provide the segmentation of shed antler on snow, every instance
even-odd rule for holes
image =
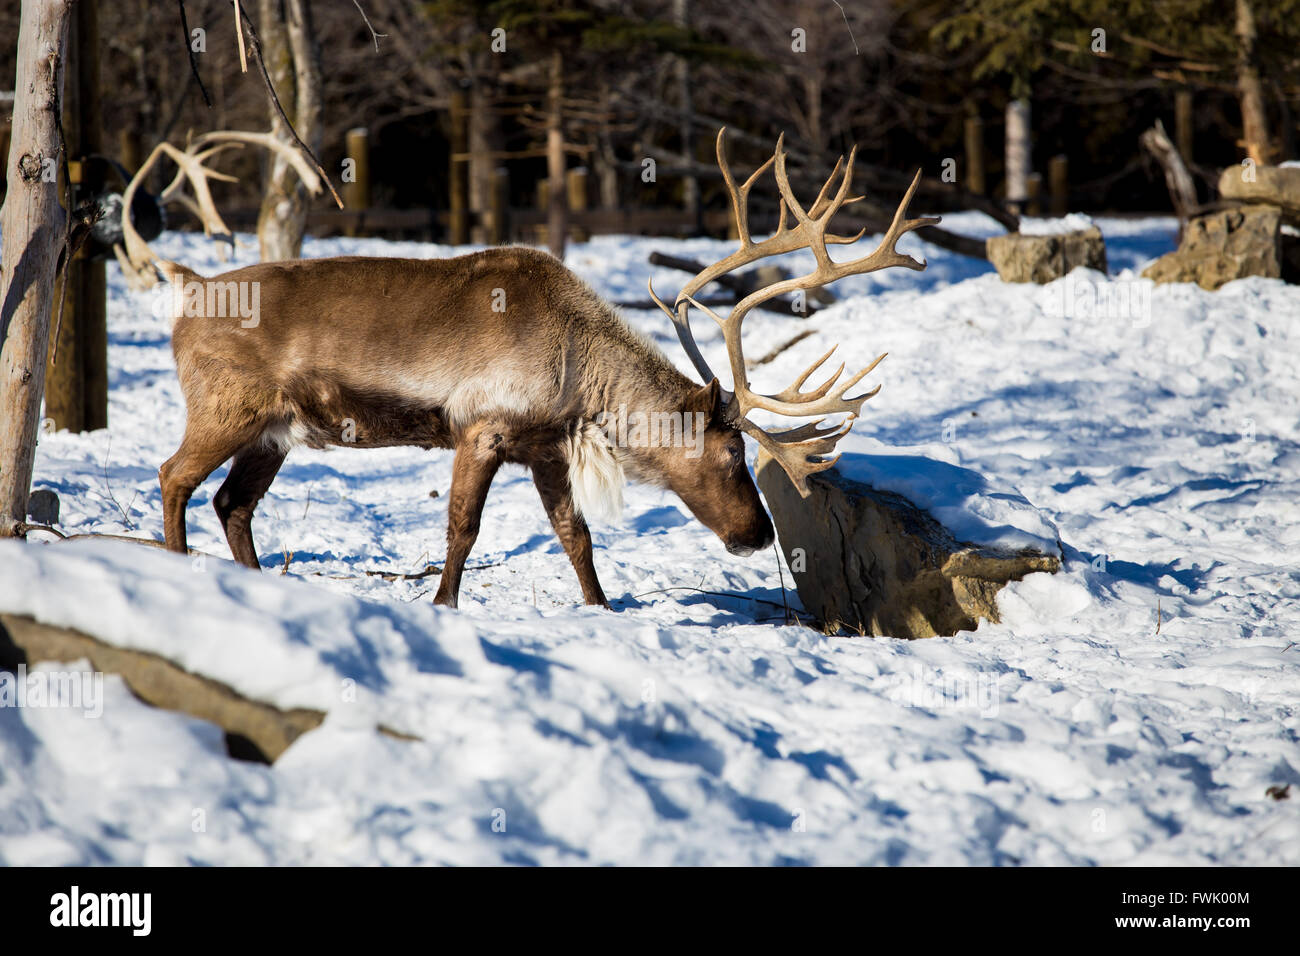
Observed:
[[[751,437],[780,464],[802,495],[808,495],[807,476],[831,467],[836,459],[827,457],[850,429],[864,402],[874,396],[880,387],[853,398],[845,394],[878,365],[883,355],[841,384],[844,363],[822,384],[803,392],[804,383],[832,356],[835,346],[814,362],[787,388],[770,396],[750,390],[740,327],[750,310],[780,295],[812,289],[850,275],[863,274],[894,266],[920,270],[927,264],[896,251],[896,243],[905,233],[940,222],[938,218],[906,219],[906,211],[921,178],[919,169],[896,211],[892,222],[876,249],[862,258],[842,263],[831,260],[827,245],[851,245],[864,235],[843,236],[828,232],[831,220],[842,207],[863,197],[849,197],[856,149],[840,159],[808,210],[793,195],[787,175],[783,136],[779,138],[773,155],[738,187],[727,162],[724,127],[717,137],[717,158],[731,201],[741,248],[700,272],[678,294],[672,309],[650,289],[650,296],[673,321],[683,348],[706,383],[717,377],[700,352],[690,327],[689,310],[692,304],[709,315],[722,329],[735,391],[727,394],[727,415],[737,428]],[[753,261],[804,249],[812,250],[818,264],[813,271],[760,288],[739,301],[725,319],[693,297],[711,281]],[[755,242],[750,235],[747,198],[754,183],[771,167],[782,199],[777,230],[768,238]],[[756,408],[792,418],[846,413],[848,417],[839,424],[821,427],[822,419],[784,431],[766,431],[747,418]],[[840,184],[830,194],[837,177]]]
[[[237,131],[214,131],[195,137],[183,151],[164,141],[157,145],[127,185],[123,198],[123,248],[115,245],[114,250],[130,285],[144,288],[153,284],[155,277],[154,264],[160,260],[135,228],[129,213],[137,189],[161,157],[166,156],[176,163],[179,170],[159,198],[161,205],[174,200],[189,209],[202,223],[205,234],[233,243],[233,237],[217,209],[208,185],[208,179],[235,183],[236,178],[210,169],[205,163],[223,151],[248,144],[263,147],[282,156],[296,171],[309,193],[316,195],[322,191],[322,181],[317,171],[300,150],[268,133]],[[190,183],[193,199],[182,192],[186,180]]]

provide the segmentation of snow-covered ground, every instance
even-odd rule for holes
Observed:
[[[1081,271],[1048,287],[1003,285],[985,264],[926,247],[927,271],[893,270],[840,283],[841,302],[807,321],[757,312],[747,322],[754,355],[811,326],[817,333],[762,369],[757,383],[779,387],[835,340],[851,362],[890,352],[871,380],[884,386],[842,448],[881,482],[908,489],[971,533],[1060,536],[1067,567],[1011,585],[1001,594],[1002,624],[920,642],[838,637],[780,624],[781,584],[774,552],[735,558],[667,492],[630,488],[623,527],[595,527],[598,571],[615,611],[583,608],[575,578],[524,472],[505,471],[494,485],[458,612],[431,607],[436,578],[390,581],[364,571],[416,571],[441,560],[451,453],[412,450],[293,452],[253,523],[264,573],[108,541],[0,546],[0,607],[163,654],[263,701],[328,710],[326,724],[299,739],[273,768],[230,760],[215,727],[145,706],[109,676],[96,718],[72,708],[0,707],[0,863],[524,863],[1279,864],[1300,862],[1300,799],[1270,800],[1266,788],[1298,783],[1300,577],[1300,289],[1262,278],[1231,283],[1217,293],[1136,279],[1142,265],[1173,246],[1172,221],[1101,219],[1113,276]],[[185,422],[165,324],[110,266],[110,429],[89,435],[43,435],[34,480],[62,498],[62,530],[162,537],[157,468],[176,448]],[[646,277],[670,295],[684,277],[646,265],[652,248],[706,260],[731,248],[723,242],[602,237],[573,248],[568,263],[610,299],[643,300]],[[190,545],[223,559],[229,553],[209,503],[225,468],[196,492],[189,515]],[[309,241],[305,254],[448,255],[446,247],[372,240]],[[158,249],[211,274],[221,269],[202,237],[169,233]],[[626,312],[686,368],[668,322],[656,311]],[[994,234],[992,222],[970,213],[944,223],[965,234]],[[705,318],[697,330],[710,362],[725,365],[717,332]],[[968,516],[999,500],[1024,519],[1003,528],[1004,513]],[[374,732],[379,723],[421,738],[410,742]],[[968,468],[986,482],[951,481]]]

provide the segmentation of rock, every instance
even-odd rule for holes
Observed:
[[[1017,233],[991,237],[987,240],[987,254],[1002,280],[1010,282],[1031,282],[1045,284],[1066,275],[1076,267],[1082,266],[1106,273],[1107,267],[1104,241],[1099,227],[1093,226],[1086,229],[1072,232],[1044,235],[1025,235]]]
[[[1280,207],[1285,221],[1292,225],[1300,226],[1300,167],[1257,166],[1249,169],[1241,166],[1232,166],[1225,169],[1220,176],[1219,187],[1221,197],[1225,199]],[[1253,181],[1248,181],[1245,176],[1252,173]]]
[[[51,526],[58,523],[60,510],[60,502],[56,493],[48,489],[36,489],[31,492],[27,504],[28,517],[36,524]]]
[[[1188,223],[1178,250],[1161,257],[1143,272],[1143,276],[1160,283],[1177,282],[1194,282],[1208,290],[1214,290],[1235,279],[1253,276],[1280,278],[1282,273],[1281,210],[1275,206],[1252,205],[1224,210],[1195,217]]]
[[[802,498],[780,466],[763,454],[759,461],[758,482],[768,504],[801,601],[824,624],[874,635],[911,639],[947,635],[976,628],[980,619],[999,621],[996,594],[1007,583],[1031,573],[1059,571],[1058,557],[1030,550],[1011,552],[959,542],[944,526],[902,496],[857,482],[831,469],[809,477],[810,496]]]

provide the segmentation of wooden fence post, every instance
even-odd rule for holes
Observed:
[[[490,195],[489,241],[496,246],[510,242],[509,210],[510,186],[509,170],[505,167],[498,167],[493,171]]]
[[[353,165],[352,173],[354,178],[350,181],[345,180],[343,184],[343,197],[346,209],[363,215],[371,203],[369,164],[369,147],[368,128],[359,127],[348,130],[345,137],[346,157],[352,161]],[[363,220],[360,216],[349,224],[345,233],[351,237],[360,234],[363,230]]]
[[[82,297],[79,293],[84,280],[83,262],[79,257],[69,264],[61,322],[59,293],[65,287],[61,276],[57,277],[54,285],[49,323],[49,341],[44,391],[44,416],[53,422],[54,428],[78,432],[85,431],[85,402],[82,371],[83,355],[78,333],[83,318]],[[77,191],[82,179],[82,164],[76,160],[69,160],[68,167],[72,191]],[[65,109],[65,129],[69,129],[69,141],[72,137],[68,113]],[[59,174],[59,194],[64,195],[63,176]]]
[[[1031,187],[1029,183],[1032,171],[1032,151],[1031,106],[1027,98],[1008,101],[1005,112],[1005,150],[1004,157],[1005,197],[1008,205],[1018,213],[1025,209]]]
[[[1026,180],[1027,194],[1027,214],[1034,217],[1042,215],[1042,196],[1043,178],[1040,172],[1031,172]]]
[[[67,266],[66,299],[63,306],[63,319],[57,330],[59,307],[58,292],[63,286],[62,277],[57,281],[52,305],[50,363],[47,367],[44,396],[46,417],[53,419],[56,427],[80,433],[107,427],[107,350],[105,265],[91,261],[82,251]],[[68,72],[64,103],[64,132],[74,204],[99,192],[106,185],[98,178],[90,178],[102,165],[77,162],[82,157],[103,152],[97,4],[77,3],[68,42]]]
[[[538,181],[536,199],[538,210],[546,217],[550,209],[550,181],[547,177]],[[544,218],[543,224],[536,228],[534,241],[540,245],[544,245],[548,242],[549,228]]]
[[[118,137],[118,160],[128,172],[132,176],[143,161],[141,149],[141,140],[139,131],[133,128],[124,127],[119,130]]]
[[[1049,186],[1051,215],[1058,218],[1068,214],[1069,205],[1068,158],[1063,154],[1059,154],[1049,159]]]
[[[571,214],[580,214],[586,211],[588,204],[588,170],[584,167],[577,167],[566,171],[566,177],[567,181],[566,188],[569,210]],[[570,227],[570,233],[576,241],[586,241],[591,237],[584,227],[575,225]],[[578,217],[571,215],[571,222]]]
[[[1191,90],[1186,88],[1175,91],[1175,143],[1184,163],[1190,167],[1194,161],[1193,151],[1194,131],[1193,94]]]
[[[450,209],[448,241],[454,245],[463,245],[469,242],[468,163],[468,98],[465,92],[457,91],[451,94],[450,118],[451,122],[451,153],[449,175],[449,199]]]
[[[986,182],[984,144],[984,121],[978,116],[967,117],[964,126],[964,145],[966,157],[966,165],[964,186],[968,191],[978,195],[986,195]]]

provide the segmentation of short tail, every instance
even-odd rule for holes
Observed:
[[[196,272],[177,262],[166,260],[157,260],[154,264],[163,282],[187,281],[191,278],[200,278]]]
[[[159,310],[169,318],[173,330],[182,313],[184,298],[182,288],[189,282],[203,279],[196,272],[176,262],[167,260],[154,260],[153,266],[163,287],[155,293],[164,297],[162,301],[154,303],[154,314],[160,316]]]

